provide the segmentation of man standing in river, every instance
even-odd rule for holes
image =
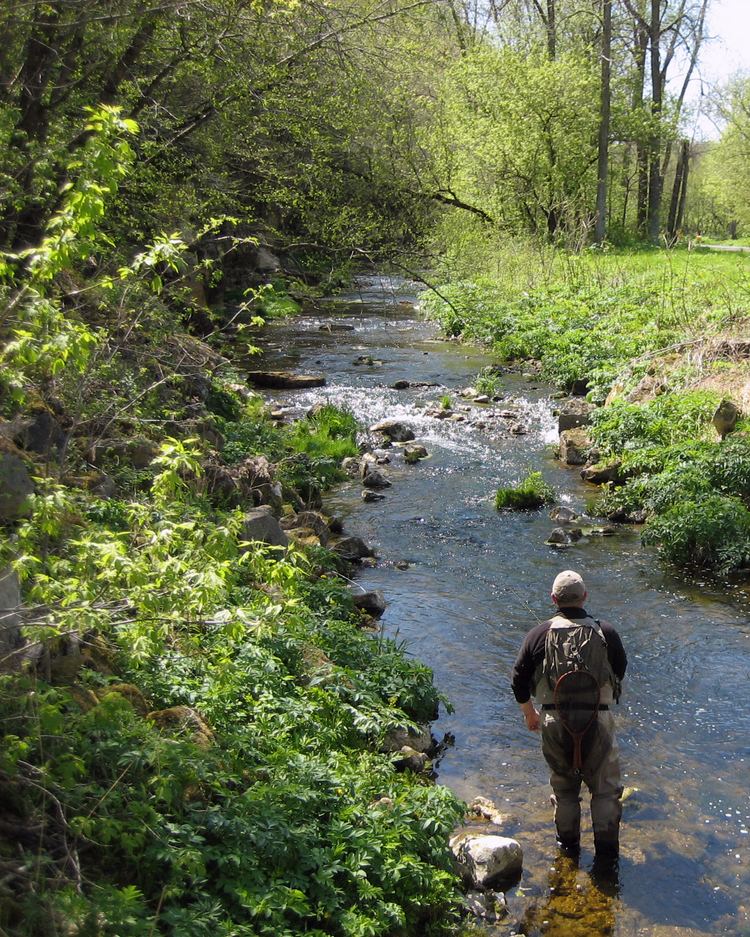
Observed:
[[[567,854],[576,856],[580,848],[580,789],[583,780],[591,793],[591,810],[597,864],[602,865],[614,864],[618,855],[622,788],[611,706],[619,696],[619,684],[625,673],[627,660],[621,639],[612,625],[594,620],[583,607],[587,594],[581,575],[566,569],[555,578],[550,595],[558,611],[553,618],[537,625],[526,635],[512,671],[512,688],[529,730],[541,732],[543,754],[549,766],[558,843]],[[584,668],[594,673],[594,703],[562,701],[562,695],[555,693],[555,681],[550,678],[550,657],[571,652],[572,645],[583,649]],[[577,740],[566,725],[570,709],[593,711],[584,718],[591,723],[584,736]],[[534,706],[532,695],[540,705],[541,712]]]

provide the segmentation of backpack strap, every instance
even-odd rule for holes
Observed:
[[[573,627],[580,624],[586,624],[593,628],[607,647],[607,642],[601,626],[601,621],[588,615],[583,618],[577,619],[569,618],[562,614],[556,614],[550,621],[550,628],[558,628]]]

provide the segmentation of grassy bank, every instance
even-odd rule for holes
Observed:
[[[621,462],[617,485],[602,498],[599,509],[615,516],[646,517],[645,539],[658,544],[665,558],[679,565],[724,573],[750,565],[750,440],[745,433],[750,426],[741,416],[731,435],[722,442],[711,420],[722,398],[730,400],[742,411],[750,413],[750,349],[745,340],[750,304],[750,258],[740,254],[714,254],[687,250],[589,251],[578,256],[531,245],[496,245],[491,248],[475,244],[470,256],[458,249],[446,258],[438,293],[426,295],[425,306],[447,333],[490,345],[501,363],[541,362],[541,377],[567,390],[585,394],[598,405],[590,435],[600,460]],[[478,386],[491,390],[492,373],[479,375]]]

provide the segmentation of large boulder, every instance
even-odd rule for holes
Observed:
[[[9,446],[0,450],[0,524],[15,520],[28,514],[30,509],[29,497],[35,490],[25,462],[20,455],[13,451],[13,447]]]
[[[289,531],[302,528],[310,531],[317,537],[320,544],[324,546],[329,542],[331,531],[326,519],[323,515],[315,511],[303,511],[282,519],[281,524],[282,529]]]
[[[370,431],[374,433],[382,433],[395,442],[408,442],[415,438],[414,432],[404,423],[395,419],[386,419],[378,422],[370,427]]]
[[[287,547],[289,543],[289,539],[269,505],[261,505],[246,513],[243,520],[240,538],[242,541],[259,542],[272,546]]]
[[[625,479],[622,472],[621,461],[617,460],[610,463],[595,465],[585,468],[581,472],[581,476],[584,481],[597,485],[608,484],[621,485]]]
[[[452,838],[450,844],[460,872],[465,881],[473,887],[483,889],[514,878],[520,875],[523,865],[523,854],[520,844],[515,840],[504,836],[462,832]]]
[[[575,398],[568,401],[561,407],[558,419],[558,429],[560,433],[567,430],[587,425],[591,422],[591,414],[596,409],[594,405],[583,399],[579,398]]]
[[[11,568],[0,571],[0,672],[14,670],[16,654],[23,644],[20,628],[22,619],[19,613],[22,601],[18,576]]]
[[[735,429],[740,412],[736,405],[727,399],[723,399],[720,403],[712,418],[712,424],[722,439],[723,439]]]
[[[387,605],[384,595],[379,589],[358,594],[353,594],[353,603],[356,608],[375,618],[380,618],[385,612]]]
[[[269,389],[303,389],[323,386],[327,383],[325,376],[319,373],[299,374],[288,371],[279,370],[275,371],[248,371],[248,378],[254,386]]]
[[[88,453],[89,461],[96,466],[100,466],[107,460],[113,460],[120,463],[124,463],[136,469],[145,469],[159,453],[159,446],[153,441],[141,436],[116,440],[112,439],[99,441],[93,444]]]
[[[59,422],[50,410],[43,406],[38,406],[29,412],[27,416],[20,421],[14,439],[17,445],[24,450],[38,454],[48,459],[58,459],[66,439],[66,435]]]
[[[587,432],[584,428],[578,427],[564,430],[560,433],[559,444],[559,458],[565,465],[586,465],[592,444]]]
[[[353,562],[374,556],[374,551],[361,538],[354,536],[350,536],[342,538],[335,543],[332,548],[335,553],[342,559]]]

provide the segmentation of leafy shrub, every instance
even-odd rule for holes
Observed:
[[[664,394],[645,404],[627,403],[619,400],[594,412],[592,423],[592,434],[596,443],[604,452],[617,455],[649,446],[669,446],[688,439],[696,439],[708,434],[711,426],[711,418],[721,398],[719,394],[703,391],[696,391],[689,393],[679,392]]]
[[[743,435],[730,435],[714,447],[712,458],[708,462],[708,475],[712,484],[721,491],[738,496],[750,504],[750,438]]]
[[[678,502],[653,520],[643,534],[643,542],[657,544],[663,557],[678,566],[707,569],[719,573],[724,573],[747,566],[750,561],[750,513],[739,499],[718,495],[711,495],[698,500]]]
[[[495,500],[495,506],[497,510],[508,509],[522,510],[538,508],[546,504],[553,503],[555,499],[554,491],[545,481],[541,472],[530,472],[520,484],[514,487],[499,488],[496,493]]]

